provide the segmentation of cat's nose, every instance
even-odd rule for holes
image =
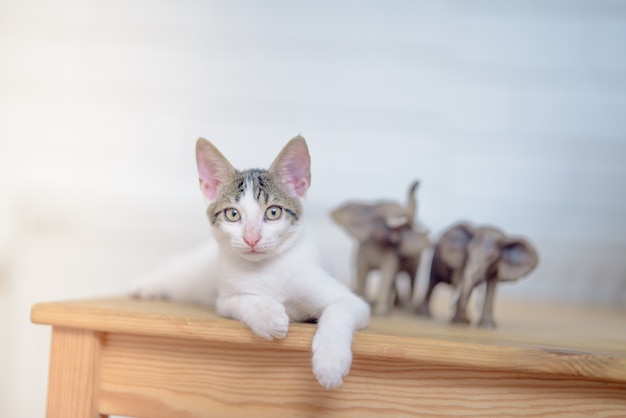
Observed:
[[[261,238],[259,235],[254,235],[250,236],[244,236],[244,240],[248,245],[251,249],[255,249],[253,248],[257,245]]]

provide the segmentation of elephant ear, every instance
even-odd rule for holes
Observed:
[[[381,202],[372,204],[353,202],[349,202],[337,208],[331,212],[331,217],[351,235],[362,242],[367,240],[374,235],[376,228],[382,224],[387,226],[391,223],[398,222],[403,218],[406,223],[406,216],[404,208],[393,202]]]
[[[439,255],[446,265],[455,269],[462,268],[466,258],[467,249],[466,249],[469,242],[474,236],[474,228],[468,224],[462,223],[452,227],[443,234],[439,241],[437,247],[439,251]]]
[[[366,241],[372,232],[372,225],[375,214],[372,205],[357,203],[347,203],[337,208],[331,212],[331,217],[351,235],[360,241]]]
[[[523,277],[530,273],[538,265],[538,255],[530,243],[523,239],[505,239],[500,243],[501,253],[501,257],[497,264],[498,274],[498,279],[502,281],[513,281]]]

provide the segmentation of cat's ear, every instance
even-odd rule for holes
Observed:
[[[234,168],[216,147],[209,141],[203,138],[199,138],[196,143],[196,156],[199,178],[200,188],[206,199],[210,201],[214,200],[217,196],[220,185],[237,173]]]
[[[299,197],[304,197],[311,181],[310,172],[310,156],[306,142],[302,136],[296,136],[287,143],[276,158],[270,167],[268,171],[278,175],[282,181],[290,190],[293,194]]]

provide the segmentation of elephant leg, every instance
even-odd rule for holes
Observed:
[[[431,316],[430,306],[430,300],[435,287],[439,282],[435,279],[431,277],[424,297],[420,304],[415,308],[415,313],[425,316]]]
[[[381,278],[379,290],[375,301],[373,313],[377,315],[385,315],[390,313],[395,289],[395,282],[397,271],[398,273],[399,261],[397,255],[393,252],[388,252],[383,255],[380,266]]]
[[[455,272],[450,272],[449,274],[452,278],[448,277],[442,278],[442,276],[436,273],[434,264],[431,268],[430,276],[428,286],[424,297],[421,303],[416,307],[415,312],[419,315],[427,316],[431,316],[430,305],[430,301],[435,288],[439,283],[454,284],[454,278],[459,275]]]
[[[402,301],[400,296],[400,292],[398,290],[397,285],[395,285],[393,290],[392,293],[393,293],[392,298],[392,306],[397,306],[401,305]]]
[[[455,314],[452,319],[452,323],[465,324],[469,324],[470,321],[467,315],[467,307],[470,295],[473,288],[469,287],[466,283],[457,282],[455,293],[456,301],[456,309]]]
[[[497,281],[496,279],[492,279],[487,281],[486,287],[486,291],[483,305],[481,318],[478,324],[479,327],[491,328],[495,328],[496,324],[493,318],[493,306]]]
[[[417,277],[417,272],[419,268],[419,260],[415,263],[411,263],[407,269],[405,270],[409,277],[409,288],[408,297],[403,301],[396,297],[397,304],[403,303],[403,308],[408,311],[413,310],[413,301],[416,283]]]
[[[370,270],[370,264],[368,260],[367,255],[364,251],[359,251],[357,255],[356,265],[357,269],[357,274],[356,293],[363,298],[367,300],[366,289],[366,283],[368,274]]]
[[[437,250],[435,248],[430,265],[430,270],[428,286],[424,296],[420,303],[415,308],[415,314],[426,316],[431,316],[430,301],[435,288],[440,283],[452,284],[452,280],[451,278],[454,273],[450,268],[447,268],[442,265],[443,264],[439,258]]]

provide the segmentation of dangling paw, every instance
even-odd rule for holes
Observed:
[[[335,340],[322,336],[317,333],[314,338],[312,346],[313,354],[312,360],[313,372],[319,383],[327,389],[331,389],[339,387],[342,383],[344,378],[348,373],[350,369],[352,358],[352,354],[350,344],[345,344],[340,341]]]

